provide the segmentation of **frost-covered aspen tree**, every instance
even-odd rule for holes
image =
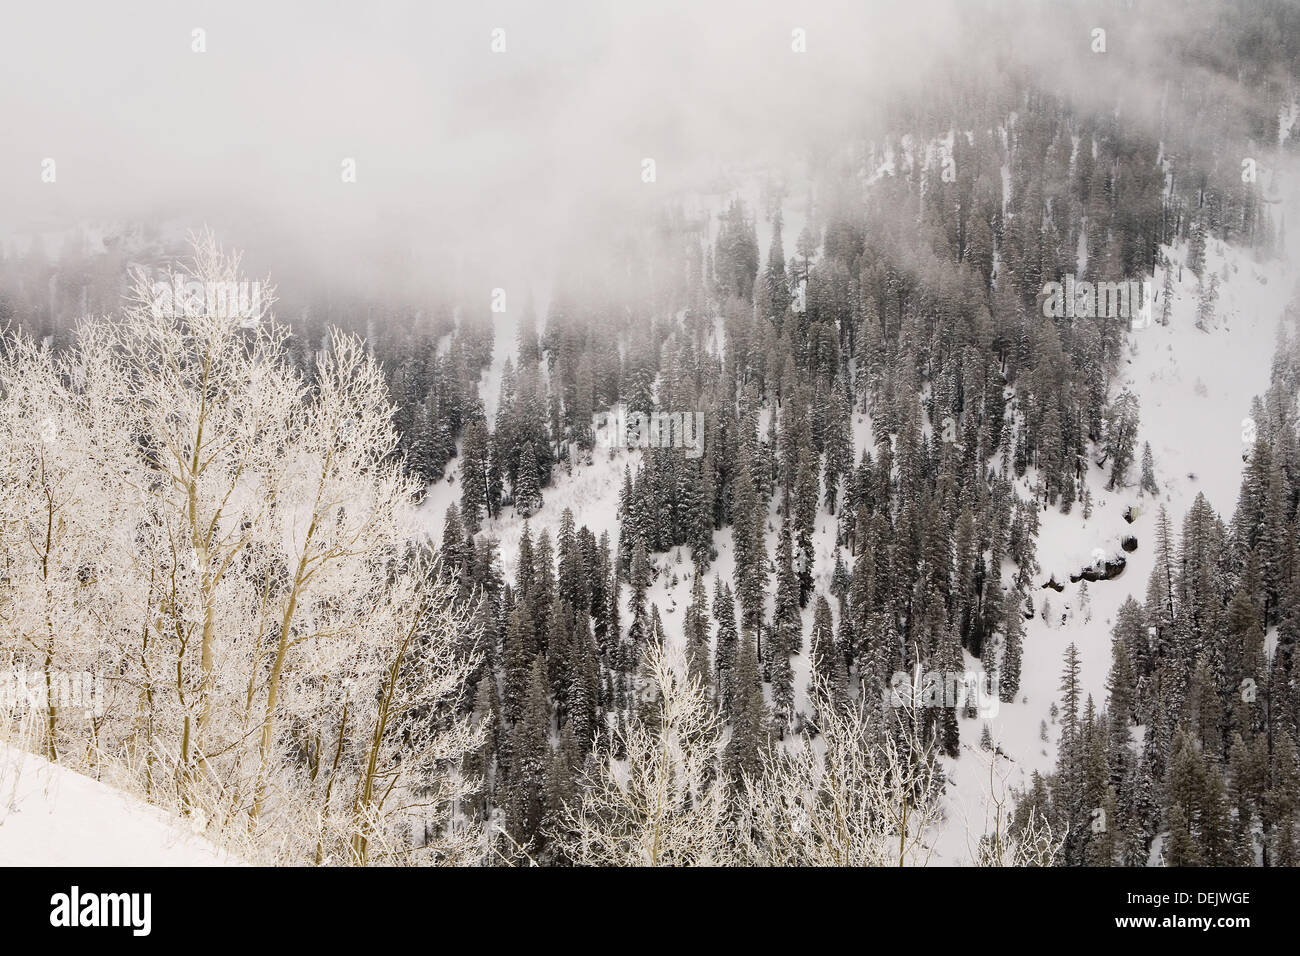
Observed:
[[[56,356],[19,338],[6,339],[0,359],[0,479],[0,640],[50,673],[97,664],[109,677],[118,707],[88,728],[83,742],[119,775],[136,776],[146,794],[240,837],[250,854],[297,861],[366,862],[378,856],[459,861],[474,838],[449,823],[469,782],[459,777],[461,759],[475,739],[453,715],[472,663],[469,610],[453,610],[454,584],[432,570],[416,546],[411,511],[417,486],[404,469],[381,370],[358,339],[335,333],[308,376],[288,363],[283,346],[287,331],[264,313],[251,322],[196,302],[161,302],[142,274],[120,320],[86,324],[72,347]],[[235,288],[239,262],[205,237],[170,287]],[[48,710],[45,747],[52,758],[65,731]]]
[[[999,761],[1007,759],[996,753],[979,753],[972,750],[972,756],[987,764],[988,791],[984,803],[984,819],[982,827],[967,819],[964,828],[968,839],[970,856],[976,866],[997,867],[1033,867],[1054,865],[1062,850],[1065,834],[1055,834],[1050,821],[1038,808],[1031,805],[1017,808],[1015,804],[1020,795],[1013,793],[1008,783],[1009,769],[1001,770]]]
[[[251,326],[219,314],[160,314],[139,296],[120,327],[118,346],[125,358],[142,432],[152,438],[149,512],[166,550],[150,578],[164,572],[164,637],[174,659],[176,728],[172,746],[185,806],[199,800],[226,817],[246,816],[249,829],[259,828],[274,807],[284,811],[280,826],[297,829],[308,779],[330,782],[329,802],[349,794],[348,829],[353,863],[369,860],[371,840],[384,834],[393,807],[411,807],[409,787],[422,792],[428,805],[449,803],[456,786],[435,779],[473,745],[466,730],[446,720],[469,667],[455,649],[464,646],[465,622],[447,618],[451,591],[423,570],[411,550],[411,508],[419,486],[403,469],[382,372],[358,338],[335,333],[307,380],[284,359],[285,330],[266,315]],[[221,254],[210,239],[199,242],[190,276],[206,285],[236,283],[238,259]],[[340,752],[333,772],[321,775],[325,743],[340,729],[370,742],[366,754]],[[393,733],[424,741],[394,775]],[[408,723],[415,710],[443,732],[435,736],[413,734]],[[342,690],[352,695],[349,718],[330,701]],[[332,853],[318,833],[306,853]]]
[[[0,654],[21,700],[8,701],[34,719],[39,712],[44,754],[51,760],[61,756],[60,739],[71,742],[72,727],[59,728],[61,714],[85,731],[81,743],[90,744],[103,717],[105,687],[100,662],[111,662],[121,647],[121,628],[116,626],[129,595],[118,573],[130,543],[122,528],[132,520],[131,469],[122,377],[111,363],[95,356],[103,349],[102,329],[90,325],[80,331],[89,348],[60,355],[19,335],[6,339],[0,352]]]
[[[460,773],[464,755],[481,745],[481,732],[455,713],[476,660],[458,652],[468,634],[476,633],[475,607],[456,601],[456,585],[437,565],[415,552],[354,632],[354,652],[338,658],[343,666],[311,688],[296,688],[289,709],[299,720],[311,716],[318,732],[314,758],[297,771],[301,779],[292,789],[306,796],[296,809],[308,826],[316,826],[314,862],[458,864],[475,861],[481,839],[459,816],[462,802],[479,784]]]
[[[724,733],[719,716],[699,682],[688,677],[684,656],[653,641],[645,651],[645,668],[654,700],[630,721],[614,745],[600,752],[596,769],[579,780],[580,798],[564,810],[561,832],[554,834],[568,858],[580,865],[678,866],[726,864],[730,849],[729,814],[719,767]],[[626,759],[614,759],[621,743]]]
[[[352,626],[364,632],[371,605],[386,587],[387,563],[400,556],[407,511],[417,490],[395,456],[396,442],[381,372],[356,338],[334,335],[330,352],[318,362],[314,393],[286,449],[290,464],[271,522],[272,533],[278,537],[287,575],[279,587],[265,587],[263,607],[272,608],[270,641],[263,643],[253,661],[252,678],[264,681],[257,784],[252,813],[254,823],[262,811],[266,795],[266,777],[273,765],[277,712],[282,682],[301,668],[335,665],[327,655],[318,660],[310,644]]]
[[[743,810],[737,832],[737,852],[744,862],[757,865],[846,866],[889,866],[922,865],[929,859],[929,829],[941,818],[938,799],[945,780],[937,747],[920,736],[918,715],[909,707],[888,709],[884,728],[875,726],[862,705],[835,704],[833,692],[820,680],[815,684],[819,736],[805,735],[765,755],[762,775],[746,779]]]
[[[987,834],[980,841],[974,855],[976,865],[994,867],[1049,867],[1055,865],[1062,852],[1065,835],[1055,833],[1050,823],[1037,809],[1031,808],[1026,814],[1023,824]]]
[[[155,285],[140,274],[115,332],[115,351],[127,371],[129,396],[142,440],[142,454],[149,473],[146,509],[159,546],[141,555],[159,563],[146,568],[136,564],[136,573],[160,584],[156,648],[172,678],[170,690],[179,724],[169,747],[182,803],[191,807],[199,780],[213,772],[209,762],[218,754],[230,764],[239,764],[245,731],[236,702],[246,695],[248,662],[261,656],[275,602],[286,535],[277,516],[296,464],[287,453],[304,427],[304,385],[283,359],[284,328],[269,320],[250,323],[198,303],[159,300]],[[193,282],[204,288],[238,281],[238,256],[226,256],[209,236],[195,242],[195,257],[162,285],[180,289]],[[233,781],[209,781],[224,791]],[[259,595],[257,580],[267,584]]]

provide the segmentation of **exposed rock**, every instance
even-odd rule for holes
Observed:
[[[1081,580],[1089,581],[1110,580],[1122,574],[1127,562],[1125,557],[1121,555],[1084,568],[1077,574],[1073,574],[1069,577],[1072,583],[1076,583]]]

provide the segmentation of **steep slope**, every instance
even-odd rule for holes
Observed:
[[[173,867],[235,865],[236,861],[165,813],[113,788],[39,757],[0,743],[0,866],[162,866]]]
[[[1054,769],[1059,730],[1050,712],[1059,695],[1065,650],[1071,642],[1079,648],[1083,692],[1103,707],[1111,658],[1111,629],[1118,609],[1130,595],[1141,603],[1154,562],[1155,525],[1162,505],[1175,532],[1199,492],[1227,522],[1235,507],[1243,464],[1243,423],[1252,398],[1266,389],[1277,332],[1293,290],[1293,273],[1286,263],[1257,264],[1248,253],[1212,241],[1207,250],[1206,276],[1217,272],[1221,281],[1215,322],[1204,331],[1196,328],[1197,278],[1185,269],[1175,283],[1171,322],[1134,330],[1112,394],[1126,387],[1139,398],[1141,410],[1138,456],[1123,488],[1107,490],[1109,471],[1092,463],[1088,475],[1094,510],[1086,521],[1078,504],[1067,515],[1052,507],[1042,512],[1037,554],[1041,568],[1032,597],[1037,614],[1027,625],[1019,696],[986,722],[1002,757],[978,750],[984,720],[962,720],[963,758],[950,764],[949,821],[982,825],[991,818],[990,779],[998,795],[1026,784],[1035,770],[1046,774]],[[1082,606],[1080,585],[1069,580],[1103,554],[1107,560],[1122,554],[1127,562],[1120,577],[1088,583],[1088,607]],[[970,857],[960,827],[950,826],[937,843],[940,858],[953,863]],[[1139,486],[1142,442],[1151,443],[1158,495],[1143,494]],[[1177,270],[1186,250],[1164,248]],[[1137,549],[1126,554],[1121,543],[1128,535],[1136,539]],[[1032,470],[1021,485],[1022,495],[1031,496]],[[1043,586],[1050,578],[1065,586],[1061,592]]]
[[[1293,288],[1288,263],[1256,263],[1248,253],[1211,241],[1204,275],[1217,274],[1220,282],[1215,320],[1204,330],[1196,327],[1197,279],[1181,265],[1185,249],[1164,249],[1176,269],[1170,323],[1133,330],[1111,392],[1127,389],[1138,397],[1141,410],[1138,456],[1123,487],[1108,490],[1109,469],[1092,462],[1087,478],[1094,506],[1086,520],[1078,503],[1068,515],[1053,507],[1041,512],[1037,555],[1041,567],[1032,596],[1036,614],[1027,624],[1020,693],[1014,703],[1002,704],[995,715],[961,721],[962,757],[947,763],[952,783],[947,798],[947,824],[935,835],[933,862],[960,864],[972,860],[971,834],[987,831],[999,801],[1027,783],[1033,773],[1053,770],[1059,729],[1053,717],[1065,649],[1073,641],[1079,648],[1084,692],[1103,707],[1110,659],[1110,632],[1118,607],[1131,595],[1142,601],[1153,560],[1154,525],[1162,505],[1176,530],[1198,492],[1227,520],[1234,507],[1242,469],[1242,422],[1252,398],[1266,387],[1277,331]],[[625,465],[635,470],[639,451],[604,447],[599,440],[590,463],[555,472],[542,509],[530,522],[534,535],[546,529],[554,537],[564,508],[572,508],[577,523],[616,538],[618,499]],[[656,573],[647,598],[658,606],[669,639],[682,640],[684,614],[690,600],[692,570],[688,548],[650,556]],[[425,530],[437,541],[447,504],[460,498],[458,462],[453,461],[446,477],[431,488],[421,512]],[[827,592],[835,558],[836,518],[820,508],[814,538],[816,591]],[[523,523],[508,506],[497,519],[485,521],[483,531],[499,541],[502,571],[511,580]],[[1128,562],[1120,577],[1089,583],[1087,607],[1071,577],[1103,556],[1108,560],[1121,554]],[[730,528],[713,535],[718,556],[708,573],[731,581],[735,566]],[[1151,443],[1159,493],[1152,497],[1138,487],[1142,443]],[[870,416],[854,413],[855,460],[872,441]],[[803,709],[809,668],[806,652],[793,661],[798,706]],[[505,326],[498,331],[496,367],[513,346],[513,336]],[[768,522],[768,555],[776,555],[775,502]],[[1024,499],[1033,498],[1034,469],[1017,486]],[[987,725],[997,753],[981,750],[978,742]],[[485,401],[494,398],[496,377],[488,373],[482,392]],[[805,638],[811,625],[812,602],[803,616]],[[1060,592],[1042,586],[1051,579],[1064,586]],[[1121,547],[1128,536],[1136,540],[1136,551]]]

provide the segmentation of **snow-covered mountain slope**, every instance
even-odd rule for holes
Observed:
[[[1111,385],[1113,395],[1125,387],[1140,399],[1141,421],[1137,449],[1150,442],[1159,492],[1155,497],[1140,491],[1138,462],[1130,469],[1127,486],[1108,491],[1109,469],[1092,464],[1087,478],[1094,506],[1086,521],[1078,502],[1068,515],[1053,507],[1041,512],[1037,554],[1041,569],[1032,595],[1037,615],[1027,624],[1020,693],[1015,703],[1002,704],[995,716],[961,720],[962,756],[947,763],[950,777],[945,826],[934,837],[932,863],[963,864],[973,859],[972,835],[988,830],[999,799],[1009,810],[1011,790],[1026,785],[1034,771],[1053,771],[1059,727],[1053,720],[1065,649],[1072,641],[1079,647],[1084,691],[1103,707],[1111,652],[1110,633],[1117,609],[1131,595],[1141,602],[1153,560],[1154,525],[1163,504],[1176,531],[1198,492],[1227,520],[1232,515],[1242,470],[1242,426],[1252,398],[1266,388],[1279,325],[1293,290],[1294,274],[1285,262],[1256,263],[1249,253],[1211,241],[1206,253],[1206,276],[1219,275],[1219,296],[1215,320],[1204,330],[1196,328],[1197,278],[1181,264],[1185,249],[1165,248],[1176,274],[1170,322],[1131,331],[1120,371]],[[547,529],[554,539],[564,508],[572,508],[577,523],[616,537],[618,499],[625,464],[635,469],[639,452],[596,445],[591,464],[556,471],[542,510],[530,519],[534,535]],[[682,639],[684,614],[690,599],[692,566],[687,548],[650,556],[657,572],[647,597],[658,606],[669,638]],[[835,559],[836,518],[821,509],[814,537],[816,591],[828,592]],[[447,504],[459,498],[458,462],[454,461],[446,477],[432,488],[421,510],[424,527],[437,542]],[[485,523],[483,532],[498,539],[503,572],[512,579],[523,522],[507,507],[502,515]],[[1070,577],[1095,561],[1100,549],[1108,558],[1123,553],[1128,563],[1120,577],[1089,583],[1087,605]],[[730,528],[713,536],[718,556],[708,573],[731,581],[735,566]],[[873,442],[869,415],[854,413],[855,460]],[[806,653],[793,660],[798,706],[802,709],[810,665]],[[777,522],[774,511],[769,520],[768,554],[775,555]],[[978,747],[986,724],[995,743],[996,755]],[[513,350],[513,336],[498,330],[497,350]],[[487,374],[482,397],[491,398],[500,378]],[[1032,498],[1033,470],[1019,486],[1023,497]],[[1120,545],[1129,535],[1137,540],[1137,550],[1126,553]],[[1061,592],[1041,587],[1052,578],[1065,586]],[[804,612],[804,634],[811,628],[812,604]]]
[[[980,830],[991,816],[990,781],[996,794],[1026,785],[1035,769],[1046,774],[1054,769],[1059,729],[1050,712],[1058,698],[1065,650],[1072,641],[1079,648],[1082,688],[1102,708],[1111,660],[1111,630],[1119,607],[1130,595],[1141,603],[1154,560],[1155,528],[1160,507],[1166,508],[1174,534],[1199,492],[1227,522],[1235,508],[1243,466],[1243,424],[1252,398],[1267,389],[1278,328],[1294,290],[1294,274],[1285,263],[1256,264],[1249,253],[1211,241],[1207,250],[1206,276],[1213,272],[1221,276],[1215,322],[1204,331],[1196,328],[1197,278],[1186,268],[1175,282],[1171,323],[1133,330],[1112,394],[1126,387],[1140,399],[1141,421],[1137,449],[1150,442],[1159,494],[1153,497],[1140,491],[1138,464],[1130,469],[1127,487],[1107,491],[1109,471],[1092,464],[1088,476],[1094,510],[1086,521],[1077,502],[1069,515],[1053,507],[1041,512],[1037,552],[1041,571],[1032,595],[1038,615],[1027,623],[1019,697],[986,721],[1001,757],[978,750],[984,720],[962,720],[962,758],[950,762],[949,825],[937,842],[938,859],[956,863],[970,858],[963,827],[950,825],[967,820]],[[1087,606],[1080,600],[1082,582],[1071,584],[1069,576],[1094,563],[1099,548],[1107,558],[1124,553],[1127,563],[1120,577],[1087,583]],[[1177,275],[1186,250],[1165,248]],[[1136,538],[1137,550],[1125,554],[1120,545],[1127,535]],[[1061,592],[1041,586],[1051,578],[1065,587]],[[1031,496],[1027,479],[1021,492]]]
[[[237,862],[160,809],[148,805],[120,791],[30,753],[0,743],[0,866],[165,866],[172,867],[232,865]]]

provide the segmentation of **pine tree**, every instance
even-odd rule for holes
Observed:
[[[579,753],[585,755],[593,747],[599,725],[600,673],[595,647],[587,620],[581,616],[575,623],[571,643],[571,673],[568,679],[568,696],[565,707],[572,734]]]
[[[767,265],[764,279],[767,298],[770,305],[770,315],[780,321],[790,303],[790,295],[786,275],[786,265],[782,237],[782,219],[779,209],[773,219],[773,234],[769,248]]]
[[[1165,865],[1171,867],[1194,867],[1202,865],[1202,859],[1195,839],[1192,834],[1186,812],[1180,804],[1175,803],[1167,813],[1165,826],[1167,834],[1163,849],[1163,857]]]
[[[1206,230],[1204,220],[1198,216],[1192,227],[1187,252],[1186,260],[1187,268],[1194,274],[1200,277],[1205,264]]]
[[[588,609],[590,587],[579,546],[573,513],[570,508],[564,508],[557,534],[558,575],[556,583],[557,593],[575,609]]]
[[[694,575],[690,604],[685,613],[685,648],[689,679],[697,682],[709,697],[714,697],[709,660],[710,626],[708,608],[703,579],[703,571],[697,568]]]
[[[521,370],[530,366],[534,366],[541,360],[541,351],[537,328],[535,308],[530,294],[527,300],[518,324],[516,337],[519,366]]]
[[[1013,702],[1018,694],[1020,685],[1024,631],[1023,618],[1021,614],[1018,601],[1009,601],[1004,604],[1002,626],[1004,635],[1002,657],[998,668],[999,682],[999,699],[1004,702]]]
[[[748,463],[742,463],[740,472],[733,486],[733,526],[732,533],[736,558],[737,595],[743,612],[743,627],[756,633],[762,625],[763,606],[767,577],[767,558],[765,541],[766,509],[759,496]]]
[[[1162,326],[1168,326],[1172,317],[1173,295],[1174,290],[1173,283],[1173,269],[1167,258],[1163,264],[1163,271],[1161,299],[1160,322]]]
[[[795,541],[796,545],[794,560],[799,586],[799,607],[807,606],[812,589],[814,556],[812,543],[819,497],[817,471],[813,463],[810,449],[806,445],[800,448],[794,490],[795,501],[794,514]]]
[[[1269,764],[1269,787],[1265,795],[1266,819],[1266,865],[1294,866],[1300,863],[1300,822],[1297,818],[1297,810],[1300,806],[1300,762],[1293,736],[1289,730],[1283,729],[1278,733]]]
[[[514,725],[520,718],[528,685],[529,674],[535,654],[535,630],[526,605],[519,604],[510,613],[505,634],[503,653],[505,670],[504,683],[503,715],[507,723]]]
[[[1114,400],[1107,416],[1106,441],[1106,453],[1111,462],[1111,475],[1108,487],[1112,489],[1123,484],[1125,476],[1132,460],[1140,420],[1137,398],[1126,390]]]
[[[533,444],[527,441],[524,445],[520,460],[516,483],[513,490],[515,510],[521,517],[528,518],[541,509],[543,500],[538,480],[538,467]]]
[[[650,636],[650,625],[646,604],[647,600],[646,595],[650,582],[649,564],[644,546],[639,540],[634,549],[629,579],[631,590],[631,596],[629,608],[631,615],[628,635],[635,654],[639,656],[644,645]]]
[[[745,632],[741,637],[733,676],[732,735],[725,750],[724,761],[726,776],[734,792],[739,792],[746,775],[755,779],[761,768],[761,752],[766,736],[767,710],[762,691],[755,643],[751,633]]]
[[[1081,666],[1077,646],[1073,642],[1066,648],[1061,685],[1061,728],[1058,747],[1057,768],[1057,789],[1059,793],[1057,801],[1068,829],[1064,851],[1066,861],[1076,865],[1082,861],[1082,854],[1087,838],[1087,823],[1091,809],[1097,805],[1088,803],[1086,791],[1088,783],[1087,776],[1088,738],[1084,730],[1091,731],[1091,727],[1081,722],[1080,703],[1081,692],[1080,675]],[[1087,703],[1091,710],[1091,698]]]
[[[799,582],[794,570],[793,543],[789,518],[782,523],[778,542],[777,559],[777,584],[772,625],[772,639],[767,643],[765,664],[769,666],[777,656],[789,656],[801,651],[801,619],[799,611]]]
[[[1064,671],[1059,689],[1062,694],[1062,721],[1063,729],[1062,736],[1063,744],[1067,736],[1073,736],[1078,729],[1081,688],[1080,679],[1081,665],[1077,645],[1072,642],[1067,646],[1064,657]]]
[[[573,804],[578,797],[578,783],[576,776],[582,757],[571,725],[566,723],[560,732],[559,747],[551,752],[544,785],[544,798],[542,820],[540,828],[547,841],[545,849],[539,853],[539,861],[544,865],[568,865],[574,862],[565,851],[563,839],[553,840],[555,836],[565,837],[566,806]]]
[[[735,699],[734,690],[734,670],[739,649],[733,597],[729,586],[723,585],[720,579],[715,577],[713,601],[713,614],[718,623],[715,651],[715,664],[717,695],[721,712],[726,719],[732,720]]]
[[[544,665],[540,657],[533,661],[521,718],[513,727],[511,739],[511,764],[505,799],[506,827],[513,841],[535,856],[545,844],[545,837],[541,830],[545,810],[546,782],[551,760],[551,751],[549,743],[551,719]]]
[[[834,388],[830,402],[830,413],[825,432],[825,446],[823,454],[823,475],[824,499],[829,512],[835,515],[839,496],[841,482],[853,469],[853,443],[851,413],[849,403],[841,389]]]
[[[960,730],[956,706],[944,706],[930,709],[935,721],[939,747],[950,757],[957,758],[960,752]],[[947,676],[946,680],[950,681],[964,672],[961,650],[954,628],[945,626],[937,654],[938,669]]]
[[[500,710],[495,679],[489,677],[478,682],[475,692],[474,704],[471,712],[474,724],[483,734],[480,746],[466,757],[465,770],[468,775],[481,781],[480,788],[471,800],[472,807],[477,810],[479,817],[486,819],[489,812],[495,805],[495,787],[497,772],[495,760],[498,750],[499,718]]]
[[[819,681],[827,689],[832,703],[838,707],[846,700],[846,679],[844,657],[836,643],[830,604],[824,595],[819,595],[816,602],[810,640],[811,669],[814,681]],[[814,685],[810,685],[808,696],[811,701],[817,698]]]
[[[1152,454],[1149,442],[1144,442],[1141,463],[1141,491],[1154,496],[1158,495],[1158,487],[1155,480]]]
[[[461,459],[461,514],[466,529],[471,533],[478,532],[484,510],[488,508],[487,469],[488,447],[488,437],[485,424],[475,419],[466,426]]]
[[[1219,280],[1217,274],[1211,274],[1208,282],[1198,282],[1198,295],[1195,325],[1198,330],[1206,331],[1213,324],[1218,297],[1218,284]]]
[[[445,514],[440,551],[443,561],[443,570],[459,576],[463,597],[471,555],[467,553],[465,532],[462,523],[459,509],[453,500],[448,506]]]

